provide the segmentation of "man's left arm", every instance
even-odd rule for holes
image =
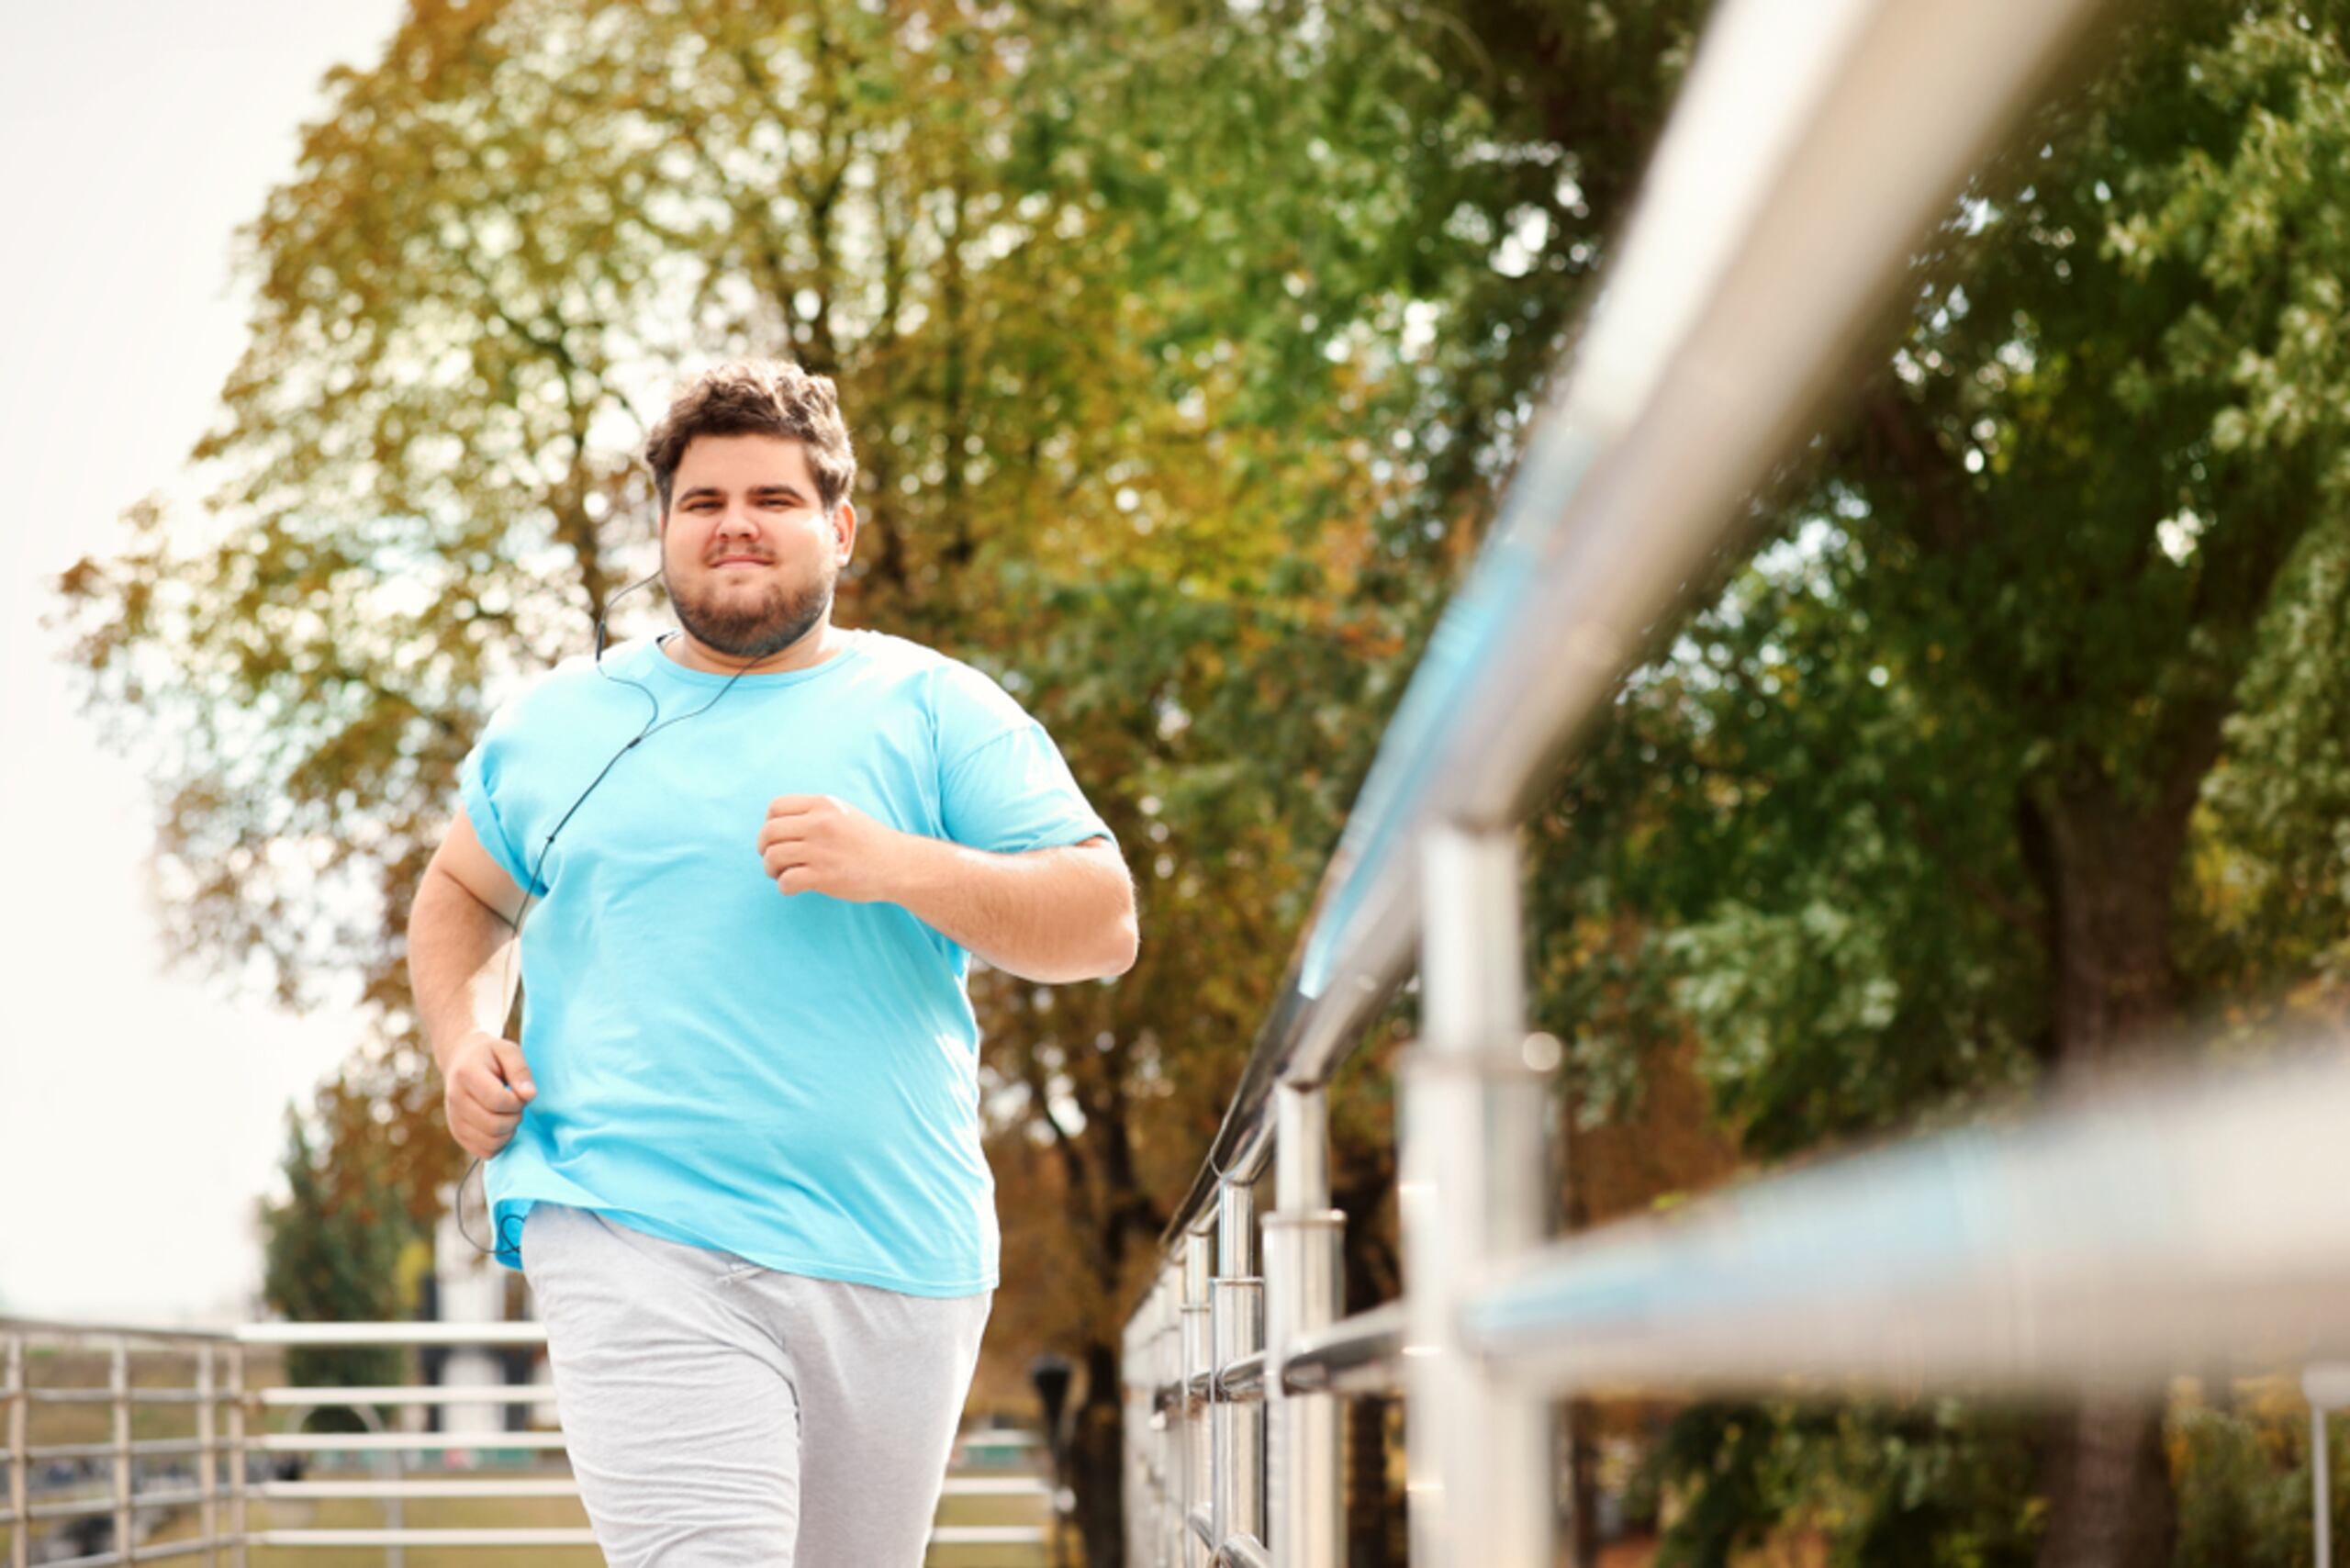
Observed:
[[[767,874],[785,897],[812,891],[850,902],[892,902],[996,968],[1040,983],[1056,983],[1122,975],[1134,963],[1138,939],[1132,881],[1113,842],[1099,837],[1071,846],[999,854],[895,830],[831,796],[782,796],[772,803],[756,842]]]

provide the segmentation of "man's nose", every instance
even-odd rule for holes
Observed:
[[[756,523],[746,505],[731,504],[722,510],[718,521],[715,532],[721,537],[732,536],[744,538],[755,538],[757,534]]]

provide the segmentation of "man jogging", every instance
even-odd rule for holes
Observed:
[[[991,1179],[979,1147],[976,1025],[964,987],[968,955],[1041,983],[1116,975],[1131,965],[1137,942],[1131,884],[1116,847],[1043,729],[983,674],[910,641],[831,624],[833,588],[855,545],[854,457],[831,381],[789,365],[731,365],[703,375],[674,402],[646,449],[660,504],[661,571],[679,627],[559,667],[497,712],[461,769],[462,810],[428,869],[408,924],[410,976],[458,1144],[483,1159],[498,1258],[526,1271],[544,1321],[568,1450],[597,1538],[615,1568],[919,1564],[998,1276]],[[526,1010],[520,1045],[504,1038],[517,945]]]

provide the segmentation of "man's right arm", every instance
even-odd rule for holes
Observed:
[[[504,1147],[534,1090],[519,1046],[501,1037],[518,980],[514,951],[524,892],[487,852],[462,808],[430,864],[412,906],[408,928],[409,980],[420,1024],[444,1080],[448,1119],[454,1137],[469,1153],[487,1158]]]

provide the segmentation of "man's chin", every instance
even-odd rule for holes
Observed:
[[[789,629],[764,633],[756,631],[729,632],[714,629],[688,627],[688,631],[707,648],[725,657],[741,660],[755,661],[773,656],[789,649],[805,637],[809,629]]]
[[[745,621],[707,616],[679,617],[683,628],[708,649],[727,658],[752,661],[767,658],[791,648],[816,630],[822,616],[778,622],[772,619]]]
[[[714,583],[685,596],[672,590],[672,608],[684,630],[704,647],[723,657],[753,663],[789,650],[819,626],[831,604],[829,592],[811,604],[803,599],[796,603],[781,595],[764,596],[755,603],[743,602],[742,595],[713,592]],[[737,586],[755,589],[759,585],[744,583]]]

